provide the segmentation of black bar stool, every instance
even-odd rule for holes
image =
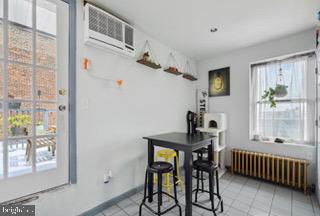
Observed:
[[[221,212],[223,212],[223,201],[221,195],[220,197],[219,185],[218,166],[215,162],[206,160],[197,160],[195,161],[194,161],[193,165],[197,172],[196,177],[197,175],[197,185],[195,190],[195,200],[194,205],[212,212],[216,216],[216,212],[219,208],[220,205],[221,209]],[[207,172],[209,175],[209,191],[205,190],[200,190],[203,192],[209,193],[210,197],[211,205],[211,209],[201,205],[197,203],[198,201],[198,192],[200,191],[199,187],[200,175],[201,170],[203,172]],[[214,196],[218,196],[217,197],[219,201],[216,207],[215,208],[214,201]],[[214,191],[215,182],[216,180],[216,194]],[[215,180],[214,182],[214,175],[216,176]]]
[[[179,215],[181,216],[182,214],[181,207],[178,202],[177,196],[176,183],[175,185],[176,179],[173,167],[171,163],[160,161],[156,162],[155,161],[152,165],[147,167],[145,178],[144,192],[144,196],[141,204],[140,205],[139,212],[139,216],[141,216],[142,210],[142,206],[144,206],[148,209],[154,214],[159,216],[164,214],[168,212],[174,208],[177,207],[179,208]],[[147,183],[148,175],[149,173],[155,174],[157,175],[158,181],[158,191],[152,194],[152,196],[157,194],[158,196],[158,206],[157,211],[155,211],[150,207],[146,204],[146,200],[150,197],[148,196],[147,195],[147,189],[148,181]],[[162,175],[170,172],[174,172],[172,174],[174,185],[173,183],[174,191],[174,196],[172,196],[166,192],[162,191]],[[161,211],[162,201],[162,193],[170,198],[174,199],[175,203],[175,204],[165,210]]]
[[[197,160],[204,160],[204,155],[207,154],[208,154],[208,149],[205,147],[198,149],[193,152],[197,154]],[[204,180],[206,180],[206,179],[203,174],[203,171],[200,171],[200,175],[201,187],[202,192],[204,192]],[[193,177],[198,179],[197,176],[193,176]]]

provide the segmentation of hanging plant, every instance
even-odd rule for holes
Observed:
[[[275,90],[275,96],[278,97],[283,97],[287,96],[288,92],[287,91],[287,87],[284,83],[283,73],[281,65],[281,61],[280,64],[280,66],[278,78],[278,82],[277,82]]]
[[[287,88],[289,86],[278,84],[277,83],[275,90],[275,96],[278,97],[283,97],[287,96],[288,93]]]
[[[263,96],[262,95],[262,100],[264,100],[270,102],[270,107],[272,108],[276,108],[276,102],[275,98],[284,97],[288,94],[287,90],[287,86],[283,85],[277,84],[275,88],[271,88],[271,87],[267,90],[265,90]]]
[[[262,97],[263,100],[266,100],[270,102],[270,106],[271,108],[275,108],[276,107],[275,96],[275,89],[274,89],[270,87],[269,89],[264,91],[264,95]]]
[[[264,93],[262,97],[262,100],[266,100],[270,102],[270,107],[272,108],[276,108],[276,102],[275,97],[279,98],[287,96],[288,92],[287,90],[288,86],[284,85],[283,75],[281,65],[281,61],[280,63],[280,68],[278,78],[279,76],[279,83],[277,83],[275,88],[268,87],[270,88],[269,89],[264,91]],[[282,84],[279,84],[280,83]]]

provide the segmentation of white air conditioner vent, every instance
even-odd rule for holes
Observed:
[[[133,46],[133,28],[132,28],[128,26],[126,26],[125,29],[125,43],[129,45]]]
[[[130,25],[108,13],[92,5],[87,3],[85,6],[85,37],[86,43],[92,45],[110,49],[114,51],[117,51],[130,56],[134,56],[135,52],[134,45],[134,29]]]

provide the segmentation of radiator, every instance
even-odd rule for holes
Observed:
[[[270,154],[249,151],[238,149],[231,149],[231,173],[237,173],[262,179],[276,183],[281,184],[300,189],[303,189],[306,195],[307,189],[307,166],[308,164],[306,160],[287,157]]]

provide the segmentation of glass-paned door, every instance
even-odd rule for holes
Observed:
[[[60,0],[0,0],[0,192],[0,202],[12,199],[63,184],[68,182],[68,75],[69,11],[68,4]]]

